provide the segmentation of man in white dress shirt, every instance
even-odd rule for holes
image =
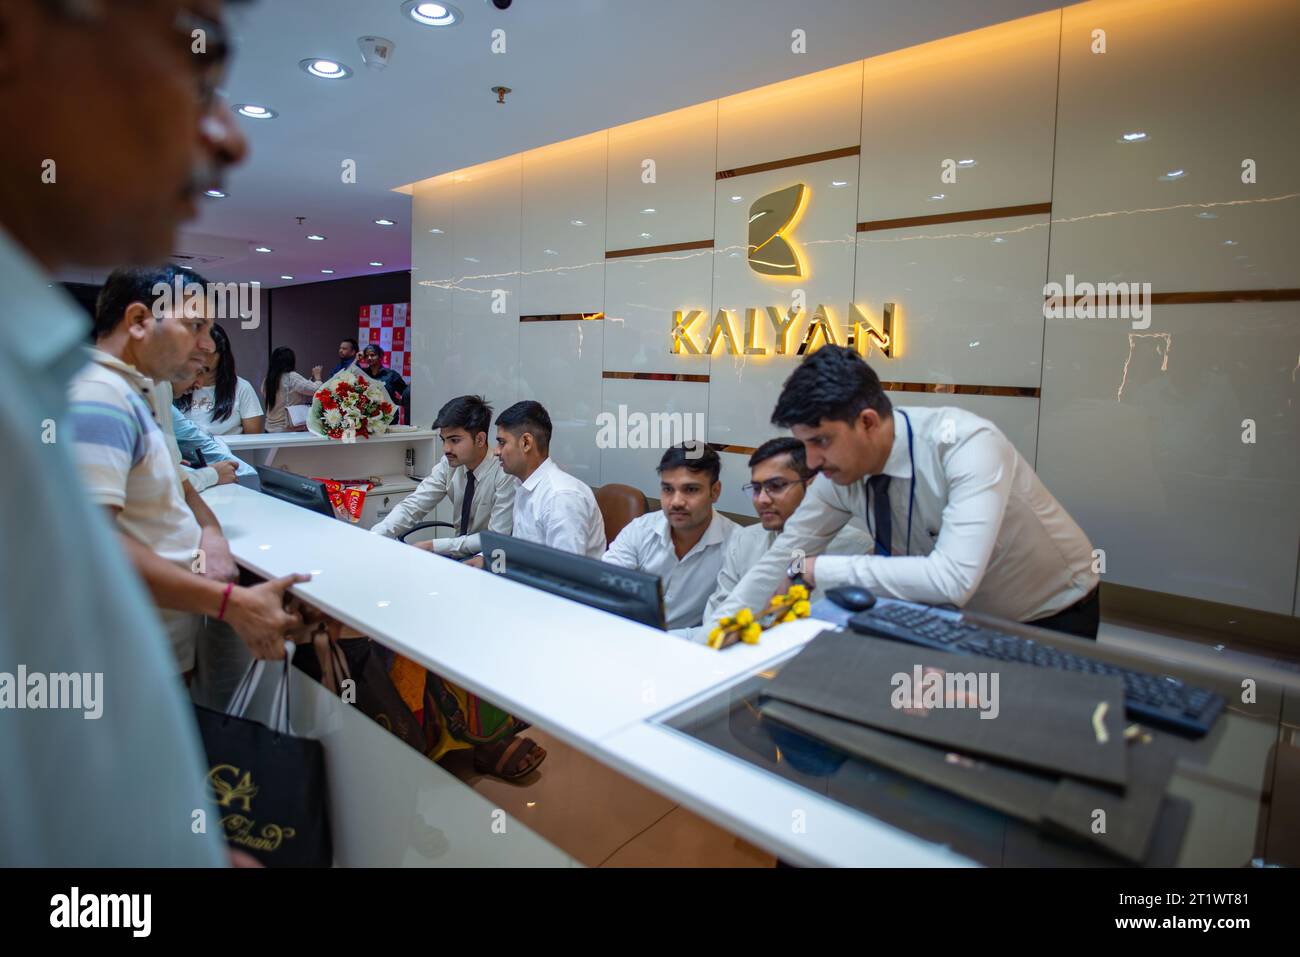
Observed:
[[[776,540],[790,517],[802,502],[814,474],[807,468],[803,443],[789,436],[771,439],[757,448],[750,458],[751,480],[743,489],[750,494],[759,519],[758,523],[740,528],[729,537],[723,549],[723,560],[714,589],[707,602],[702,619],[708,626],[673,630],[674,636],[705,643],[712,624],[722,617],[735,614],[742,607],[732,593],[745,574],[754,567]],[[870,550],[871,538],[856,521],[842,528],[827,547],[826,554],[860,555]]]
[[[827,345],[806,358],[784,384],[771,421],[804,442],[808,467],[821,473],[771,549],[737,586],[736,593],[751,607],[770,598],[804,553],[801,566],[805,581],[822,590],[846,584],[862,585],[879,595],[936,605],[952,605],[1095,639],[1099,621],[1098,582],[1091,542],[1001,431],[989,421],[957,408],[892,407],[875,372],[851,349]],[[873,553],[854,557],[821,555],[832,538],[854,517],[864,519],[873,540]]]
[[[713,508],[721,492],[719,454],[701,442],[691,442],[668,448],[659,464],[661,509],[636,518],[623,528],[603,557],[603,561],[657,575],[662,583],[667,629],[689,628],[701,624],[706,603],[713,591],[723,562],[724,548],[739,526]]]
[[[505,472],[520,480],[515,496],[513,522],[513,537],[597,559],[604,554],[606,543],[602,517],[591,489],[583,482],[560,469],[549,457],[549,444],[552,433],[551,419],[543,406],[536,401],[526,400],[513,405],[496,417],[496,454]]]
[[[441,501],[448,498],[455,527],[455,536],[418,542],[415,547],[456,558],[471,556],[480,552],[479,533],[486,530],[508,535],[512,533],[514,500],[518,480],[502,470],[499,458],[489,453],[488,432],[491,422],[492,409],[481,397],[467,395],[452,399],[441,408],[433,425],[439,429],[445,455],[413,493],[405,498],[372,532],[395,539],[425,519]]]

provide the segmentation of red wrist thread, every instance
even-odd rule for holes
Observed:
[[[233,583],[228,583],[224,591],[219,613],[217,617],[218,620],[224,620],[224,616],[230,595],[233,589]]]

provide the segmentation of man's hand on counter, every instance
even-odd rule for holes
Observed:
[[[479,569],[483,569],[485,565],[484,559],[482,554],[478,554],[467,560],[462,563],[467,566]]]
[[[434,542],[435,541],[432,539],[411,543],[408,543],[414,546],[413,547],[430,552],[433,552]]]
[[[296,573],[248,587],[236,586],[230,593],[225,619],[238,634],[255,658],[263,660],[281,660],[285,657],[284,640],[299,640],[299,634],[306,626],[299,609],[291,604],[292,611],[286,608],[286,591],[291,585],[310,581],[311,575]]]
[[[218,477],[216,484],[219,485],[228,484],[232,484],[236,482],[236,471],[238,467],[237,463],[232,460],[223,460],[212,463],[210,467],[214,469]]]

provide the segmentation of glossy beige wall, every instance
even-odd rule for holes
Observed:
[[[842,332],[851,301],[873,316],[895,302],[900,329],[896,356],[869,355],[882,380],[909,386],[891,396],[897,404],[958,405],[996,422],[1105,552],[1107,581],[1284,613],[1297,612],[1300,305],[1293,300],[1155,305],[1148,325],[1117,319],[1044,319],[1043,292],[1047,281],[1148,282],[1156,295],[1300,288],[1300,149],[1293,101],[1298,71],[1288,46],[1300,32],[1300,5],[1274,0],[1224,4],[1182,0],[1086,3],[855,63],[435,178],[414,186],[413,283],[418,417],[463,391],[482,392],[499,409],[525,396],[544,402],[556,423],[556,461],[593,485],[621,481],[657,494],[654,467],[662,450],[598,447],[598,416],[605,411],[701,413],[711,443],[752,448],[776,433],[767,417],[795,356],[671,355],[669,328],[674,309],[702,309],[699,340],[718,309],[732,310],[741,333],[747,307],[825,304]],[[746,263],[747,217],[754,198],[796,183],[806,184],[810,200],[793,234],[809,270],[797,281],[760,276]],[[722,507],[747,514],[745,454],[724,452]],[[856,146],[858,153],[717,179],[716,172]],[[921,217],[1024,206],[1037,209],[946,223],[917,222]],[[713,247],[607,258],[605,252],[702,241]],[[520,316],[600,312],[603,320],[519,322]],[[1255,160],[1256,182],[1241,182],[1245,159]]]

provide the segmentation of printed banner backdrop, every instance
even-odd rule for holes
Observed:
[[[410,330],[410,303],[391,303],[365,306],[360,307],[359,326],[357,340],[361,349],[371,342],[378,343],[385,351],[384,365],[399,372],[409,384],[411,376],[411,354],[409,350]]]

